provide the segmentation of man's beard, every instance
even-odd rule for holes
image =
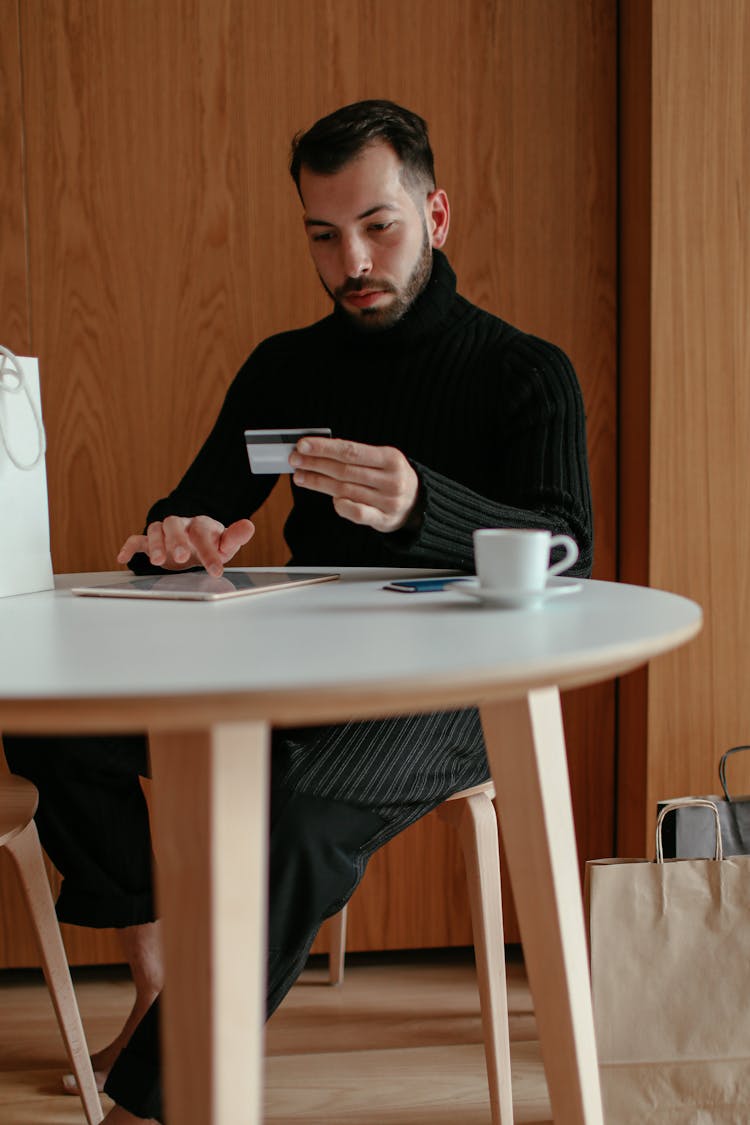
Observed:
[[[405,315],[426,286],[432,271],[432,248],[426,226],[423,222],[423,240],[419,257],[409,278],[403,288],[399,289],[390,283],[372,277],[348,279],[344,284],[333,292],[322,282],[327,292],[356,326],[365,331],[378,331],[392,327]],[[349,294],[363,290],[375,290],[395,294],[395,298],[385,308],[371,307],[354,311],[347,306],[343,299]]]

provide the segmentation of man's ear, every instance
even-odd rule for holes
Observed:
[[[450,207],[448,198],[444,189],[438,189],[428,194],[426,207],[428,230],[432,247],[441,249],[447,238],[450,222]]]

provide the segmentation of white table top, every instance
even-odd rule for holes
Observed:
[[[0,600],[0,731],[149,731],[154,765],[155,822],[160,835],[159,894],[163,910],[166,963],[175,987],[165,993],[167,1097],[175,1117],[189,1125],[260,1121],[262,1046],[266,785],[268,724],[327,722],[481,703],[490,767],[498,789],[503,831],[547,1063],[546,1068],[556,1120],[602,1123],[575,842],[559,703],[554,689],[525,697],[535,688],[567,687],[610,678],[690,639],[701,628],[701,609],[684,598],[653,590],[594,581],[535,610],[488,609],[453,591],[410,596],[381,589],[393,571],[345,571],[342,581],[217,603],[158,602],[75,597],[70,586],[108,580],[108,574],[59,578],[58,590]],[[190,907],[198,900],[211,905],[197,920]],[[192,1020],[194,1010],[212,1011],[212,1020]],[[240,869],[242,894],[235,893]]]
[[[107,729],[142,729],[145,718],[158,725],[191,724],[208,701],[220,702],[224,718],[264,718],[278,724],[390,713],[401,696],[408,711],[470,704],[518,695],[528,688],[555,684],[563,688],[601,680],[636,666],[692,637],[701,628],[701,608],[685,598],[656,590],[589,580],[581,590],[531,610],[488,609],[450,591],[406,596],[381,589],[390,576],[429,572],[343,569],[341,581],[216,603],[161,602],[77,597],[69,593],[72,585],[107,581],[123,573],[58,577],[57,590],[0,599],[0,730],[47,729],[84,701],[106,703]],[[92,712],[92,726],[105,720],[102,710]]]

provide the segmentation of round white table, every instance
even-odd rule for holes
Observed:
[[[158,894],[164,925],[168,986],[164,1006],[166,1091],[169,1119],[182,1125],[258,1125],[262,1117],[267,772],[269,728],[476,705],[480,707],[556,1125],[601,1125],[602,1117],[582,909],[559,690],[612,678],[688,641],[702,626],[701,608],[686,599],[661,591],[594,581],[533,611],[487,609],[452,591],[411,596],[382,590],[387,577],[429,572],[344,570],[338,582],[216,603],[156,602],[74,597],[70,586],[110,580],[113,574],[64,576],[53,591],[0,599],[0,729],[10,732],[149,731],[152,758]]]

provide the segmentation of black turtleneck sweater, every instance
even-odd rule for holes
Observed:
[[[295,504],[284,529],[294,565],[438,567],[473,571],[472,531],[483,526],[536,527],[573,536],[581,552],[573,573],[589,575],[592,561],[592,520],[582,396],[571,363],[557,347],[522,332],[457,295],[454,274],[445,256],[436,250],[431,280],[405,316],[390,329],[365,333],[340,310],[309,327],[270,337],[257,347],[236,375],[211,433],[177,488],[149,511],[148,522],[172,515],[210,515],[226,525],[254,514],[272,490],[277,477],[251,475],[246,452],[244,429],[330,427],[334,436],[370,444],[395,446],[409,458],[420,478],[419,518],[413,528],[385,534],[338,517],[330,497],[292,485]],[[478,712],[461,711],[276,733],[274,771],[296,789],[387,808],[392,824],[401,827],[457,789],[478,783],[487,776]],[[414,814],[391,816],[394,805],[407,803]]]
[[[257,347],[235,377],[212,432],[176,490],[150,510],[149,522],[170,515],[210,515],[226,525],[255,513],[278,479],[250,473],[243,433],[245,429],[331,427],[334,436],[370,444],[395,446],[408,457],[420,476],[420,527],[416,530],[384,534],[339,518],[329,497],[292,485],[295,503],[284,530],[294,565],[355,566],[421,566],[473,570],[472,531],[483,526],[538,527],[574,536],[581,554],[573,573],[589,575],[592,561],[592,522],[583,407],[576,376],[566,356],[555,346],[526,334],[478,308],[456,293],[454,274],[445,256],[436,250],[431,281],[406,315],[392,328],[374,332],[361,331],[341,309],[309,327],[270,337]]]

